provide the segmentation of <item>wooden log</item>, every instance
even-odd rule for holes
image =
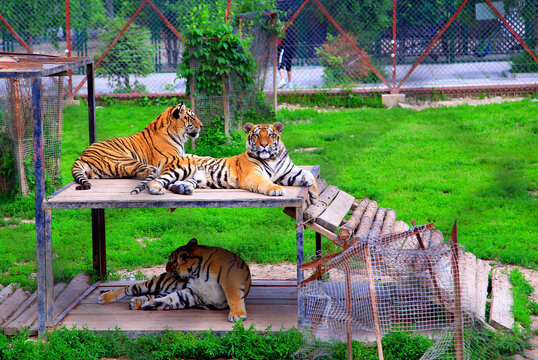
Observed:
[[[320,195],[317,204],[310,205],[304,212],[304,219],[316,219],[324,211],[337,195],[339,191],[337,187],[330,184]]]
[[[386,208],[378,208],[378,209],[371,227],[371,231],[375,231],[381,234],[381,231],[386,212]]]
[[[382,236],[383,235],[388,235],[392,233],[392,230],[394,226],[396,217],[397,217],[396,211],[392,209],[386,209],[386,212],[385,217],[381,231]]]
[[[338,231],[338,236],[340,240],[346,240],[350,238],[353,234],[359,223],[369,202],[369,200],[365,198],[359,204],[354,210],[350,218],[346,221],[344,225],[342,225]]]
[[[490,309],[489,324],[500,330],[511,330],[514,323],[514,319],[511,310],[513,303],[513,294],[512,294],[510,281],[507,275],[502,273],[499,269],[494,269],[492,273],[491,307]]]
[[[433,230],[431,234],[430,239],[428,246],[428,247],[439,246],[443,245],[444,243],[444,237],[441,231],[439,230]]]
[[[14,292],[14,288],[13,284],[10,284],[4,288],[0,291],[0,304]]]
[[[366,209],[362,217],[357,232],[356,230],[357,236],[366,236],[371,227],[373,220],[378,208],[378,205],[376,201],[372,200],[368,202],[368,204]]]
[[[344,218],[350,209],[355,199],[353,196],[346,193],[342,191],[340,191],[334,200],[324,212],[320,216],[316,218],[315,222],[331,231],[336,231]]]
[[[429,248],[430,241],[431,235],[431,231],[429,230],[425,230],[421,235],[422,240],[425,247],[425,248]]]
[[[409,230],[410,228],[408,224],[403,221],[396,221],[392,229],[392,234],[398,234]],[[406,238],[400,238],[402,239],[397,239],[387,244],[388,249],[401,249],[404,244],[405,244]]]
[[[0,305],[0,327],[19,307],[29,296],[29,294],[21,289],[22,288],[17,288],[17,290],[3,302]]]
[[[9,336],[13,335],[22,327],[31,327],[34,322],[37,321],[38,314],[37,313],[37,302],[34,302],[31,306],[23,310],[23,312],[10,322],[4,327],[4,333]],[[59,283],[54,285],[53,291],[54,293],[54,299],[58,296],[61,291],[66,287],[66,283]]]
[[[486,303],[488,299],[488,294],[489,276],[491,272],[491,267],[488,262],[483,260],[477,259],[476,262],[476,280],[475,303],[476,304],[475,311],[475,316],[483,322],[485,323],[485,319]]]

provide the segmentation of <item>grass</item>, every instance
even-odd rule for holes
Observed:
[[[459,241],[479,258],[536,268],[538,261],[537,223],[538,159],[538,103],[526,100],[476,107],[462,106],[454,108],[429,109],[418,112],[406,109],[366,109],[321,113],[311,110],[279,111],[278,119],[287,123],[282,136],[296,164],[320,164],[323,178],[358,198],[368,197],[377,201],[381,206],[396,209],[399,219],[409,223],[413,217],[419,224],[433,222],[447,237],[454,221],[458,219]],[[203,244],[223,247],[240,254],[245,260],[263,263],[295,262],[294,220],[282,213],[282,209],[179,209],[170,215],[165,209],[114,209],[106,211],[107,231],[107,267],[113,272],[122,269],[131,270],[164,263],[171,251],[194,236]],[[69,280],[75,273],[92,269],[90,210],[58,210],[53,212],[53,236],[54,270],[57,280]],[[0,225],[0,283],[18,282],[25,288],[35,288],[35,280],[29,276],[36,271],[35,257],[35,225],[23,224],[13,227],[3,221]],[[120,104],[97,109],[98,140],[134,133],[140,130],[163,110],[165,106],[139,106]],[[88,142],[87,107],[82,106],[65,108],[62,156],[63,183],[71,182],[70,167]],[[0,207],[0,218],[33,218],[34,200],[3,198]],[[314,255],[314,233],[308,230],[305,234],[305,254]],[[312,151],[294,151],[302,148],[316,148]],[[136,241],[145,238],[157,238],[153,241]]]

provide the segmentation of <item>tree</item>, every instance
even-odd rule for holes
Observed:
[[[144,91],[138,86],[136,80],[133,85],[130,82],[130,75],[145,77],[154,70],[153,61],[154,51],[150,44],[150,32],[145,28],[132,23],[105,57],[100,65],[96,70],[96,75],[101,75],[106,77],[110,84],[116,86],[116,92],[123,92]],[[103,53],[108,46],[119,33],[125,24],[123,19],[113,18],[102,30],[99,36],[102,45],[100,49]]]

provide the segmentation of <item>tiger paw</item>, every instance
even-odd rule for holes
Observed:
[[[98,298],[98,303],[101,304],[107,304],[113,302],[117,299],[113,291],[104,291],[106,292],[102,292]]]
[[[242,311],[234,311],[236,312],[230,311],[229,315],[228,316],[228,321],[233,322],[235,322],[239,320],[246,319],[247,317],[247,316],[246,312]]]
[[[194,191],[194,186],[190,183],[188,182],[178,181],[168,187],[169,190],[177,194],[187,195],[191,195]]]
[[[145,310],[168,310],[172,307],[167,303],[159,300],[151,300],[146,302],[142,305],[142,309]]]
[[[143,297],[135,297],[130,300],[129,309],[132,310],[140,310],[144,304],[144,303],[146,299]]]
[[[271,196],[283,196],[284,194],[284,188],[278,185],[275,185],[268,188],[265,194]]]
[[[151,184],[151,182],[148,186],[148,190],[151,194],[156,195],[161,195],[165,193],[167,191],[163,187],[157,184]]]

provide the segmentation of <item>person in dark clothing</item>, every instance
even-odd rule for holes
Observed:
[[[283,39],[279,39],[279,43],[277,49],[278,68],[280,75],[280,81],[277,87],[281,88],[287,84],[288,89],[293,87],[291,82],[292,76],[292,61],[296,55],[296,31],[295,27],[292,23],[285,31],[285,36]],[[286,82],[285,70],[287,73],[287,80]]]

